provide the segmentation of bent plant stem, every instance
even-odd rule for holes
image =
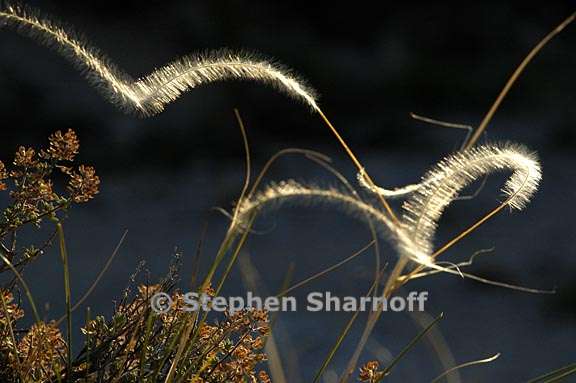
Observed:
[[[444,335],[439,327],[433,327],[427,333],[425,339],[437,358],[442,368],[442,371],[446,371],[451,369],[457,365],[453,354]],[[427,327],[427,324],[433,320],[433,317],[425,311],[413,312],[409,311],[409,314],[414,322],[421,330]],[[457,369],[453,374],[448,374],[445,383],[462,383],[462,379]]]
[[[512,74],[487,113],[478,127],[469,140],[464,146],[464,150],[471,148],[478,140],[498,109],[500,105],[516,81],[520,76],[527,66],[532,60],[544,47],[551,40],[557,35],[566,27],[576,19],[576,11],[563,21],[553,30],[544,37],[525,57]]]
[[[455,244],[467,236],[474,231],[479,227],[501,211],[507,206],[509,201],[511,197],[510,198],[488,213],[465,230],[449,241],[432,254],[432,258],[436,258],[447,250]]]
[[[335,127],[321,110],[317,107],[317,111],[326,124],[335,136],[350,158],[353,162],[359,172],[363,172],[366,178],[367,183],[372,187],[376,188],[375,184],[361,163],[357,158],[351,149]],[[382,195],[378,194],[378,198],[379,200],[386,210],[387,213],[393,222],[397,225],[399,224],[399,220],[390,206]]]
[[[453,367],[445,371],[435,378],[431,383],[435,383],[440,382],[444,378],[449,375],[463,368],[472,366],[482,364],[490,363],[499,358],[501,354],[497,352],[497,354],[487,358],[466,362]]]
[[[310,150],[305,149],[293,148],[287,148],[279,151],[272,156],[266,163],[263,168],[260,172],[248,194],[248,199],[255,194],[265,175],[269,170],[273,163],[274,163],[281,157],[290,154],[300,154],[305,156],[311,159],[318,159],[325,162],[330,162],[330,158],[322,153]]]

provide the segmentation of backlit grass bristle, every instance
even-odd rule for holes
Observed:
[[[224,49],[185,56],[155,70],[148,75],[136,80],[116,67],[108,58],[87,43],[85,38],[74,32],[72,28],[66,27],[55,21],[26,6],[8,2],[0,2],[0,27],[15,29],[19,33],[55,50],[75,64],[84,74],[91,84],[101,91],[108,100],[121,109],[144,116],[149,116],[162,112],[166,106],[177,99],[184,93],[190,90],[210,83],[227,80],[252,80],[269,85],[295,99],[301,101],[314,110],[318,110],[315,92],[288,69],[276,63],[245,52],[236,52]]]

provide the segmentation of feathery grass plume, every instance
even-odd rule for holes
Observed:
[[[386,198],[400,198],[405,196],[418,190],[423,184],[411,184],[401,187],[392,189],[388,189],[380,187],[369,182],[366,177],[366,171],[363,169],[357,173],[357,179],[360,186],[369,191],[373,193],[381,195]]]
[[[433,253],[433,238],[437,227],[437,223],[446,208],[458,195],[462,189],[484,176],[498,171],[511,170],[512,174],[503,186],[502,191],[507,198],[504,203],[513,209],[520,210],[525,207],[537,190],[541,177],[541,167],[536,155],[523,146],[509,143],[502,143],[475,147],[446,157],[425,174],[419,187],[403,205],[403,225],[421,253],[429,255]]]
[[[404,212],[401,225],[394,224],[382,210],[349,193],[342,192],[335,188],[324,188],[303,185],[291,180],[272,184],[261,192],[240,202],[237,208],[238,220],[236,230],[242,230],[244,224],[255,213],[265,210],[275,209],[286,203],[296,203],[327,204],[336,206],[358,218],[369,220],[376,223],[381,236],[386,239],[391,239],[400,254],[424,266],[444,271],[446,269],[433,263],[433,238],[437,227],[437,223],[444,211],[465,187],[484,176],[497,171],[509,170],[513,172],[501,190],[508,197],[504,203],[514,209],[522,210],[537,190],[541,177],[541,167],[535,155],[522,146],[508,143],[502,143],[477,147],[446,157],[425,174],[420,184],[410,186],[411,197],[403,204]],[[359,179],[364,178],[361,172]]]
[[[237,207],[237,224],[233,230],[245,230],[245,223],[255,214],[267,210],[274,210],[287,203],[300,204],[323,204],[337,207],[356,218],[363,220],[368,220],[374,223],[380,236],[386,240],[390,240],[399,251],[401,256],[406,256],[419,264],[428,266],[431,262],[429,256],[423,253],[410,238],[408,232],[400,226],[392,222],[385,213],[374,205],[364,202],[358,197],[349,193],[341,191],[336,188],[325,188],[304,185],[292,180],[269,184],[267,188],[249,198],[243,199]]]
[[[143,116],[149,116],[162,112],[166,105],[174,101],[186,91],[208,83],[226,80],[252,80],[267,84],[308,105],[314,110],[319,111],[315,92],[289,70],[271,61],[259,58],[254,55],[226,50],[218,50],[203,54],[185,56],[170,63],[137,80],[117,68],[102,54],[96,49],[89,46],[80,35],[54,21],[23,5],[0,0],[0,28],[8,27],[53,49],[70,60],[84,73],[86,77],[110,102],[127,112],[131,112]]]

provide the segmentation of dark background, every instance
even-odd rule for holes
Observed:
[[[370,3],[289,4],[259,1],[77,2],[28,2],[81,31],[119,66],[136,78],[183,54],[223,47],[259,52],[282,62],[306,78],[321,95],[320,104],[379,183],[394,186],[416,181],[427,167],[459,146],[464,133],[423,124],[409,118],[410,111],[453,122],[477,125],[511,72],[534,44],[576,8],[575,2],[440,4],[436,2]],[[176,247],[184,254],[183,289],[192,267],[192,259],[205,222],[208,226],[203,258],[207,264],[226,227],[227,219],[210,209],[215,206],[230,209],[242,186],[244,157],[240,135],[232,110],[238,107],[248,129],[255,170],[281,148],[296,147],[318,150],[332,157],[337,168],[353,181],[354,168],[320,119],[301,105],[261,85],[247,82],[216,84],[189,92],[159,115],[145,120],[125,115],[106,102],[62,57],[12,32],[3,31],[0,40],[0,159],[9,163],[17,146],[42,144],[50,132],[74,128],[82,141],[80,161],[96,166],[102,179],[102,192],[96,200],[71,212],[66,229],[72,259],[74,296],[78,297],[90,284],[126,228],[130,230],[121,252],[88,303],[96,311],[108,313],[140,260],[146,260],[154,279],[165,273]],[[494,247],[493,255],[480,258],[469,271],[485,277],[544,289],[557,288],[556,295],[531,295],[488,286],[450,276],[436,276],[412,283],[408,288],[431,291],[428,312],[447,314],[440,326],[458,364],[502,352],[500,359],[490,365],[461,371],[464,382],[519,381],[574,361],[576,334],[575,240],[573,226],[576,175],[574,150],[576,146],[574,80],[576,31],[572,25],[544,49],[517,83],[488,129],[488,141],[509,140],[522,143],[539,153],[545,173],[541,191],[526,211],[497,217],[443,256],[449,261],[465,261],[475,250]],[[262,219],[259,226],[269,233],[251,238],[247,248],[269,291],[277,291],[290,262],[296,263],[295,280],[299,280],[351,254],[369,240],[367,230],[352,219],[321,209],[288,208]],[[346,315],[302,313],[284,315],[282,323],[287,335],[279,334],[279,343],[287,358],[289,381],[309,381],[347,319]],[[58,318],[64,310],[58,254],[54,249],[25,273],[39,302],[49,302],[46,317]],[[438,246],[496,205],[502,177],[492,177],[476,200],[456,203],[443,218],[437,242]],[[378,358],[384,363],[419,331],[405,314],[384,314],[362,361]],[[360,295],[368,288],[373,260],[368,255],[300,292],[330,290],[339,295]],[[442,371],[428,346],[421,344],[397,368],[390,381],[429,381]],[[328,173],[300,158],[288,157],[273,168],[270,178],[336,183]],[[355,330],[331,368],[340,372],[359,335]],[[237,295],[241,279],[235,274],[226,292]],[[83,323],[80,310],[75,323]],[[394,259],[387,246],[385,255]]]

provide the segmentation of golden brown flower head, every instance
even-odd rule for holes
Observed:
[[[202,292],[210,297],[215,297],[216,293],[214,289],[212,288],[211,284],[207,285],[208,286],[203,287]]]
[[[0,324],[7,317],[11,322],[19,319],[23,317],[24,313],[22,309],[17,305],[13,303],[13,295],[10,291],[6,290],[0,289],[1,300],[0,301]],[[2,303],[2,299],[4,301],[7,310],[5,311]]]
[[[8,173],[6,169],[5,165],[1,160],[0,162],[0,191],[6,190],[7,188],[7,186],[3,181],[7,179],[8,177]]]
[[[62,132],[58,131],[49,136],[49,147],[47,151],[42,154],[45,158],[61,161],[72,161],[78,152],[80,146],[78,138],[75,132],[70,128],[66,133],[62,134]]]
[[[156,293],[161,291],[162,286],[158,284],[151,285],[147,285],[141,284],[143,285],[138,286],[138,296],[143,299],[147,300]]]
[[[65,341],[61,333],[54,323],[48,323],[40,322],[33,325],[28,332],[20,342],[19,347],[19,351],[23,365],[20,366],[28,379],[34,381],[45,381],[55,377],[57,370],[63,367],[63,357],[66,355],[67,349]]]
[[[375,382],[379,379],[381,374],[378,371],[379,366],[379,362],[375,361],[369,361],[364,365],[360,368],[360,372],[359,379],[362,382],[366,382],[371,383]]]
[[[20,146],[17,151],[15,155],[14,161],[14,165],[20,167],[31,167],[35,165],[37,161],[36,161],[35,157],[36,151],[32,148],[27,148]]]
[[[74,202],[79,203],[86,202],[92,199],[99,191],[100,180],[96,173],[94,168],[90,166],[82,165],[78,168],[78,172],[70,171],[70,180],[68,185],[68,189]]]
[[[259,381],[261,383],[271,383],[271,380],[268,374],[264,371],[260,371],[258,375]]]
[[[37,189],[39,198],[45,201],[52,201],[56,199],[57,199],[57,195],[54,193],[53,189],[53,185],[52,181],[48,179],[49,180],[39,180],[37,185]]]

